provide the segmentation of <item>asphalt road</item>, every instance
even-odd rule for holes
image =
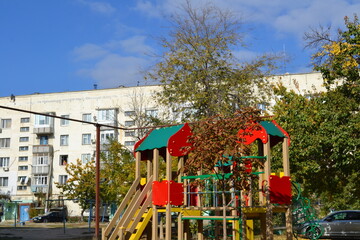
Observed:
[[[8,224],[0,224],[0,240],[58,240],[62,239],[85,240],[89,240],[94,239],[94,228],[90,228],[86,227],[86,224],[69,224],[64,228],[62,225],[49,223],[45,224],[39,223],[35,224],[27,224],[24,226],[19,226],[15,227]]]

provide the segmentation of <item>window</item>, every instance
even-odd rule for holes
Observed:
[[[135,121],[131,120],[132,121],[125,121],[125,126],[129,126],[128,127],[130,126],[134,126],[135,125]]]
[[[85,113],[83,114],[82,115],[82,119],[83,121],[92,122],[91,115],[91,113]]]
[[[125,116],[130,117],[135,115],[135,111],[125,111],[124,114]]]
[[[35,176],[34,179],[35,184],[33,185],[47,185],[47,176],[43,176],[39,175],[41,176]]]
[[[45,155],[47,156],[37,156],[33,158],[33,164],[36,165],[48,165],[49,163],[49,156]]]
[[[38,126],[46,125],[46,126],[50,125],[53,119],[52,117],[40,115],[35,115],[35,125]]]
[[[113,130],[108,130],[106,131],[101,131],[100,136],[100,143],[103,144],[108,144],[110,140],[114,139],[115,137],[115,131]]]
[[[91,154],[82,154],[81,157],[82,163],[85,164],[91,161]]]
[[[0,177],[0,187],[7,187],[8,185],[8,177]]]
[[[267,109],[267,105],[269,104],[265,103],[260,103],[258,104],[257,105],[258,109],[262,111],[265,111]]]
[[[27,184],[28,177],[24,176],[19,176],[18,178],[18,182],[21,184]]]
[[[27,186],[17,186],[17,190],[23,191],[21,190],[27,190]]]
[[[125,137],[131,137],[135,136],[135,130],[131,130],[129,131],[125,131]]]
[[[40,145],[48,145],[48,136],[44,135],[42,136],[40,136]]]
[[[158,110],[154,109],[150,109],[152,110],[146,110],[145,113],[146,115],[152,117],[156,118],[158,114]]]
[[[9,166],[10,158],[8,157],[0,157],[0,167],[8,167]]]
[[[60,124],[62,126],[68,126],[69,124],[69,120],[65,119],[61,119]],[[69,115],[61,115],[61,117],[65,118],[69,118]]]
[[[11,128],[11,119],[1,119],[1,127],[0,128],[4,128],[2,129],[7,128]]]
[[[66,185],[68,177],[67,175],[59,175],[59,181],[58,181],[60,185]]]
[[[19,149],[19,151],[28,151],[28,148],[30,147],[26,146],[20,146]]]
[[[82,143],[83,145],[87,145],[91,144],[91,134],[82,134]]]
[[[133,146],[135,143],[135,141],[125,141],[125,146]]]
[[[28,161],[28,156],[20,156],[18,160],[21,161]]]
[[[19,140],[21,142],[28,142],[29,141],[29,137],[20,137]]]
[[[60,135],[60,146],[68,146],[69,135]]]
[[[20,127],[20,132],[29,132],[29,127]]]
[[[115,113],[115,109],[104,109],[102,110],[98,110],[98,121],[113,121],[111,122],[115,121],[116,114]]]
[[[30,118],[28,117],[24,118],[21,118],[20,121],[22,123],[29,123],[30,122]]]
[[[24,171],[28,170],[28,166],[22,165],[24,166],[18,166],[18,170],[20,171]]]
[[[10,146],[10,138],[0,138],[0,148],[9,148]]]
[[[68,155],[60,155],[59,164],[61,166],[67,165],[68,161]]]

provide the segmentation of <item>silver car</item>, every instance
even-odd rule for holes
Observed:
[[[311,239],[325,238],[328,239],[360,239],[360,210],[345,210],[343,211],[339,211],[330,213],[330,214],[321,220],[317,221],[316,225],[312,224],[306,224],[303,226],[301,235],[303,235]]]

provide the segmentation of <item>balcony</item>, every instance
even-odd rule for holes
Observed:
[[[113,121],[99,121],[100,124],[108,125],[103,127],[102,125],[101,130],[111,130],[115,128],[110,127],[110,126],[117,127],[118,126],[118,122],[115,120],[111,120]],[[108,126],[109,126],[109,127],[106,127]]]
[[[35,126],[33,130],[35,134],[41,135],[42,134],[53,134],[54,132],[54,127],[50,126]]]
[[[32,174],[35,175],[46,175],[48,174],[50,169],[50,165],[36,165],[34,166],[33,164],[32,169]]]
[[[53,146],[51,145],[34,145],[33,148],[33,154],[41,154],[46,153],[50,154],[53,153]]]
[[[48,185],[31,185],[31,191],[34,193],[47,193],[48,189]]]

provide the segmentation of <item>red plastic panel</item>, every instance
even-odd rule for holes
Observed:
[[[263,143],[267,143],[268,139],[268,136],[266,131],[264,127],[260,126],[257,126],[258,130],[253,129],[253,127],[250,127],[244,130],[242,129],[239,130],[238,135],[238,136],[241,140],[241,142],[247,145],[251,144],[252,143],[257,139],[260,139]]]
[[[271,175],[270,178],[270,188],[269,186],[270,194],[270,201],[271,203],[282,204],[291,204],[292,195],[291,190],[291,186],[290,177],[286,176],[284,176],[281,178],[275,175]]]
[[[181,183],[176,183],[174,180],[170,181],[170,187],[169,185],[169,181],[166,180],[161,182],[155,181],[153,182],[152,197],[152,201],[154,205],[163,206],[168,204],[169,191],[170,189],[170,204],[172,205],[179,206],[183,204],[184,197],[183,192],[183,184]]]
[[[188,137],[192,135],[191,129],[187,123],[185,123],[183,127],[177,132],[169,138],[168,143],[168,150],[171,156],[176,156],[178,157],[183,156],[188,154],[188,153],[191,149],[191,145],[188,141]]]

